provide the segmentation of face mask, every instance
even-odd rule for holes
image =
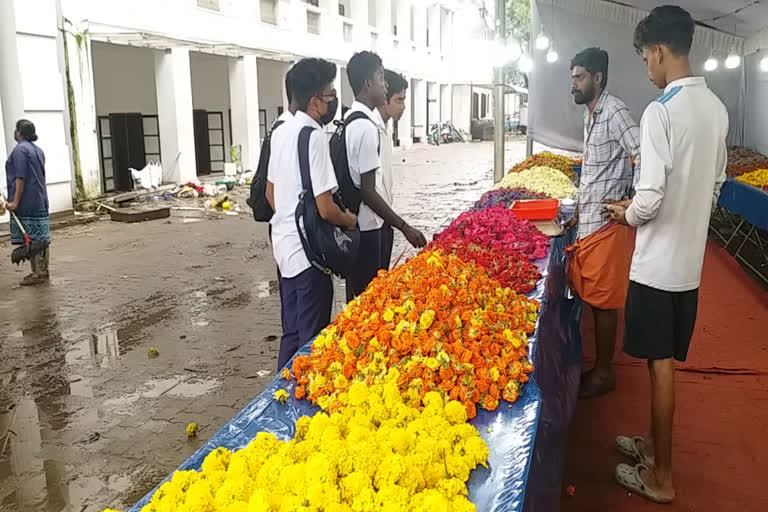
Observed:
[[[338,107],[339,101],[337,97],[327,103],[327,111],[325,115],[323,115],[319,121],[320,126],[324,126],[330,124],[334,120]]]

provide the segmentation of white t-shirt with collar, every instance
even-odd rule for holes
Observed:
[[[729,119],[727,109],[716,95],[709,89],[703,77],[687,77],[668,84],[663,94],[646,108],[641,121],[641,149],[642,167],[632,203],[626,212],[626,221],[637,228],[636,245],[631,264],[630,279],[640,284],[668,292],[683,292],[699,288],[711,213],[718,200],[720,189],[726,177],[727,154],[726,139],[729,127]]]
[[[391,206],[392,200],[391,159],[386,169],[379,154],[380,148],[383,153],[386,142],[386,127],[378,110],[373,111],[360,102],[354,101],[345,117],[356,111],[362,112],[368,116],[373,122],[361,119],[350,124],[346,129],[346,146],[351,180],[358,189],[361,185],[361,175],[370,172],[376,172],[376,180],[375,189],[384,200]],[[362,202],[358,216],[358,224],[361,231],[370,231],[382,228],[385,222],[366,204]]]
[[[298,110],[295,115],[274,132],[271,142],[271,152],[268,167],[268,179],[274,186],[275,213],[271,219],[273,248],[273,253],[283,278],[294,278],[312,266],[304,251],[296,226],[295,213],[302,187],[298,156],[298,139],[301,129],[307,125],[316,129],[311,135],[309,141],[309,154],[310,174],[314,197],[330,191],[335,192],[338,186],[330,156],[330,152],[326,137],[319,124],[305,113]]]

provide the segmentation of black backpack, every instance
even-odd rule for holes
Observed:
[[[245,202],[252,208],[255,221],[260,222],[269,222],[274,214],[274,213],[266,198],[266,188],[268,177],[268,166],[271,153],[271,136],[275,129],[285,122],[281,120],[277,120],[265,137],[262,144],[257,169],[252,182],[250,190],[250,197]]]
[[[344,205],[354,213],[358,214],[362,200],[360,189],[354,184],[350,175],[349,163],[346,145],[346,138],[345,134],[346,128],[349,124],[359,119],[366,119],[375,124],[373,120],[363,112],[359,111],[353,111],[342,121],[335,121],[337,127],[330,140],[330,154],[339,188],[340,195]],[[380,144],[378,150],[380,153]]]
[[[329,224],[320,216],[313,191],[309,163],[309,142],[311,134],[314,130],[310,125],[301,129],[298,140],[298,151],[302,188],[295,214],[296,227],[305,253],[311,264],[326,275],[336,274],[342,277],[349,275],[356,265],[360,243],[360,233],[358,229],[348,230]],[[334,202],[344,211],[345,207],[338,194],[334,194]]]

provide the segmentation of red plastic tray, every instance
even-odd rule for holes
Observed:
[[[551,220],[557,217],[559,205],[559,200],[555,199],[542,199],[540,200],[523,200],[514,202],[510,208],[518,218],[529,220]]]

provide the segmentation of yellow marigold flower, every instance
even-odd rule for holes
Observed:
[[[282,404],[285,404],[290,396],[290,395],[286,390],[282,389],[279,389],[274,392],[273,398]]]
[[[186,427],[186,435],[188,438],[192,438],[197,436],[199,429],[199,428],[198,424],[194,422],[190,422]]]
[[[454,425],[458,424],[462,424],[466,423],[467,419],[467,413],[466,409],[463,404],[457,401],[453,400],[448,402],[445,406],[445,415],[449,422]]]
[[[148,357],[153,358],[155,358],[159,356],[159,351],[154,347],[150,347],[148,351]]]
[[[388,308],[384,313],[382,316],[383,320],[387,322],[392,322],[395,314],[393,310]]]
[[[500,372],[498,368],[494,366],[489,370],[489,374],[493,382],[497,382],[500,376]]]
[[[430,357],[425,360],[425,364],[428,368],[432,370],[437,370],[435,369],[439,368],[440,364],[436,358]]]
[[[433,310],[430,309],[423,312],[420,317],[419,321],[419,325],[422,330],[428,330],[432,325],[434,321],[436,314],[437,313]]]

